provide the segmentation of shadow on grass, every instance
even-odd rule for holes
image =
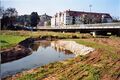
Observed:
[[[9,44],[7,41],[1,40],[0,39],[0,43],[8,43]]]

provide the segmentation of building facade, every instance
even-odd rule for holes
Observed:
[[[65,10],[67,11],[56,13],[51,19],[51,26],[54,27],[58,27],[66,25],[82,24],[90,24],[101,23],[105,23],[112,22],[112,16],[111,18],[110,14],[106,13],[101,13],[87,12],[83,12],[77,11]]]
[[[50,22],[51,18],[51,16],[50,16],[45,13],[46,14],[40,15],[40,20],[38,24],[38,26],[45,26]]]

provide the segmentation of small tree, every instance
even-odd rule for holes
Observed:
[[[3,15],[1,21],[1,25],[2,29],[3,27],[7,28],[8,26],[8,29],[13,29],[13,25],[15,24],[16,20],[16,18],[18,14],[17,10],[14,8],[7,8],[3,13]]]
[[[118,17],[114,17],[113,15],[113,22],[120,22],[120,18]]]
[[[38,12],[32,12],[30,16],[30,21],[32,22],[30,22],[32,27],[36,27],[40,19],[38,14],[36,13]]]

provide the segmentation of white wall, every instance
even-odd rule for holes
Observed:
[[[55,27],[56,21],[55,17],[52,17],[51,20],[51,27]]]

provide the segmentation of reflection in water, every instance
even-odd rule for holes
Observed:
[[[66,50],[64,50],[61,48],[51,46],[51,42],[45,41],[39,41],[41,42],[37,42],[31,45],[30,47],[33,51],[33,52],[32,54],[28,56],[15,61],[10,62],[2,64],[1,67],[1,73],[2,77],[4,77],[8,75],[12,75],[18,72],[19,72],[33,68],[37,67],[42,66],[49,63],[63,60],[70,58],[73,58],[75,55],[70,52]]]
[[[50,46],[51,41],[50,43],[50,41],[44,41],[46,40],[38,42],[37,42],[33,44],[30,45],[30,47],[33,51],[37,51],[40,46],[42,46],[44,48],[48,48],[46,47]]]
[[[60,46],[54,46],[56,47],[51,47],[53,48],[58,52],[64,52],[64,54],[73,54],[70,50],[66,50],[62,48],[58,47]]]
[[[51,47],[55,49],[56,51],[60,52],[64,52],[64,54],[73,54],[70,50],[66,50],[65,48],[58,45],[57,42],[53,41],[52,43],[51,41]]]
[[[41,41],[30,45],[30,47],[33,51],[37,51],[40,46],[42,46],[42,48],[48,48],[46,47],[50,46],[56,50],[58,52],[64,52],[66,54],[71,54],[73,53],[69,50],[64,50],[66,49],[59,47],[61,46],[52,46],[53,44],[56,45],[58,43],[52,43],[49,41]],[[51,46],[51,44],[52,44],[52,45]]]
[[[30,47],[33,51],[37,51],[39,47],[40,44],[39,43],[37,44],[36,42],[35,44],[31,44]]]

